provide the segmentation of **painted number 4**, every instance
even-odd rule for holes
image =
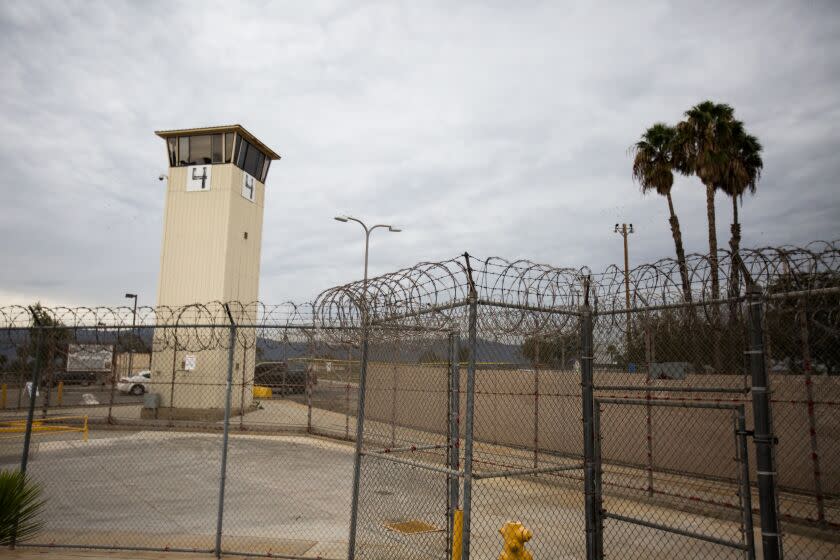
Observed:
[[[200,165],[202,166],[192,166],[188,168],[187,185],[187,191],[206,191],[210,190],[211,166]]]

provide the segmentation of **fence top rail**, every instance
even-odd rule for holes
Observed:
[[[33,330],[51,331],[72,330],[106,331],[110,330],[127,331],[146,329],[184,330],[189,329],[211,329],[215,330],[228,329],[233,326],[239,329],[273,330],[280,331],[359,331],[360,328],[352,326],[326,325],[295,325],[260,323],[250,323],[229,325],[229,323],[155,323],[135,326],[118,324],[110,325],[103,324],[97,325],[41,325],[0,327],[1,331],[18,332],[27,332]],[[408,331],[445,333],[452,332],[453,329],[449,329],[409,324],[405,325],[385,325],[375,324],[372,330],[395,332]]]
[[[714,387],[673,387],[651,386],[617,385],[619,386],[594,386],[592,390],[599,391],[609,391],[656,392],[683,392],[706,393],[723,393],[746,394],[750,391],[748,387],[736,388]]]
[[[680,408],[714,409],[737,410],[743,409],[744,404],[732,403],[710,402],[682,401],[667,401],[654,398],[648,399],[633,399],[615,398],[595,397],[596,405],[601,404],[606,404],[636,406],[656,406]]]

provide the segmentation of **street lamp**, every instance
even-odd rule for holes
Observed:
[[[402,230],[389,224],[377,224],[369,228],[360,220],[351,216],[342,215],[335,216],[335,220],[345,223],[351,221],[359,223],[365,231],[365,247],[363,297],[361,309],[362,333],[362,343],[359,379],[359,389],[357,411],[353,483],[351,502],[350,534],[348,546],[352,558],[355,548],[360,476],[362,445],[364,430],[366,373],[369,348],[368,333],[368,319],[367,292],[369,241],[370,235],[376,228],[386,228],[391,232],[398,233]],[[346,428],[349,432],[349,421]]]
[[[389,232],[397,233],[403,231],[401,229],[389,224],[377,224],[371,227],[366,226],[361,220],[351,216],[340,215],[333,218],[338,221],[345,223],[349,221],[353,221],[360,224],[363,228],[365,232],[365,245],[364,268],[364,282],[363,284],[366,290],[368,277],[368,266],[369,240],[371,233],[378,228],[388,228]]]
[[[136,336],[136,320],[137,304],[138,298],[137,294],[125,293],[125,298],[134,300],[133,305],[132,333],[133,337],[129,350],[128,377],[131,377],[133,373],[133,350],[135,342]]]

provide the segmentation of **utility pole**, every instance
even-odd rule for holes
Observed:
[[[626,335],[627,355],[628,363],[630,359],[629,353],[630,349],[631,329],[630,292],[629,285],[629,268],[628,245],[628,236],[634,233],[633,223],[629,224],[624,223],[620,224],[616,222],[614,232],[621,234],[623,238],[624,256],[625,297],[626,301]]]

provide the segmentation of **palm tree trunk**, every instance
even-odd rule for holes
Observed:
[[[719,300],[718,258],[718,250],[716,234],[715,208],[714,203],[715,189],[712,184],[706,184],[708,232],[709,240],[709,253],[712,299]]]
[[[739,295],[740,287],[740,259],[739,254],[741,234],[740,224],[738,218],[737,196],[733,196],[733,222],[731,226],[731,236],[730,240],[731,262],[730,280],[728,294],[730,298],[734,298]],[[737,310],[737,302],[730,303],[730,323],[734,323]]]
[[[733,223],[731,226],[731,231],[730,248],[734,254],[738,252],[740,247],[741,233],[741,229],[738,216],[737,197],[733,197]]]
[[[691,303],[692,300],[691,289],[681,234],[678,218],[676,216],[670,191],[666,195],[670,216],[669,220],[674,241],[681,278],[684,297],[687,303]]]
[[[707,214],[710,252],[709,257],[712,295],[711,299],[714,302],[719,299],[720,291],[718,273],[718,262],[714,199],[715,193],[715,187],[711,184],[706,184],[707,204]],[[718,303],[714,303],[710,309],[711,313],[711,324],[713,353],[712,364],[715,372],[720,373],[722,369],[721,356],[721,343],[719,325],[719,314]]]
[[[736,297],[738,293],[740,268],[736,264],[736,257],[741,249],[741,225],[738,221],[738,196],[732,196],[732,237],[729,238],[729,248],[732,253],[732,271],[731,275],[732,281],[730,284],[729,297]]]

